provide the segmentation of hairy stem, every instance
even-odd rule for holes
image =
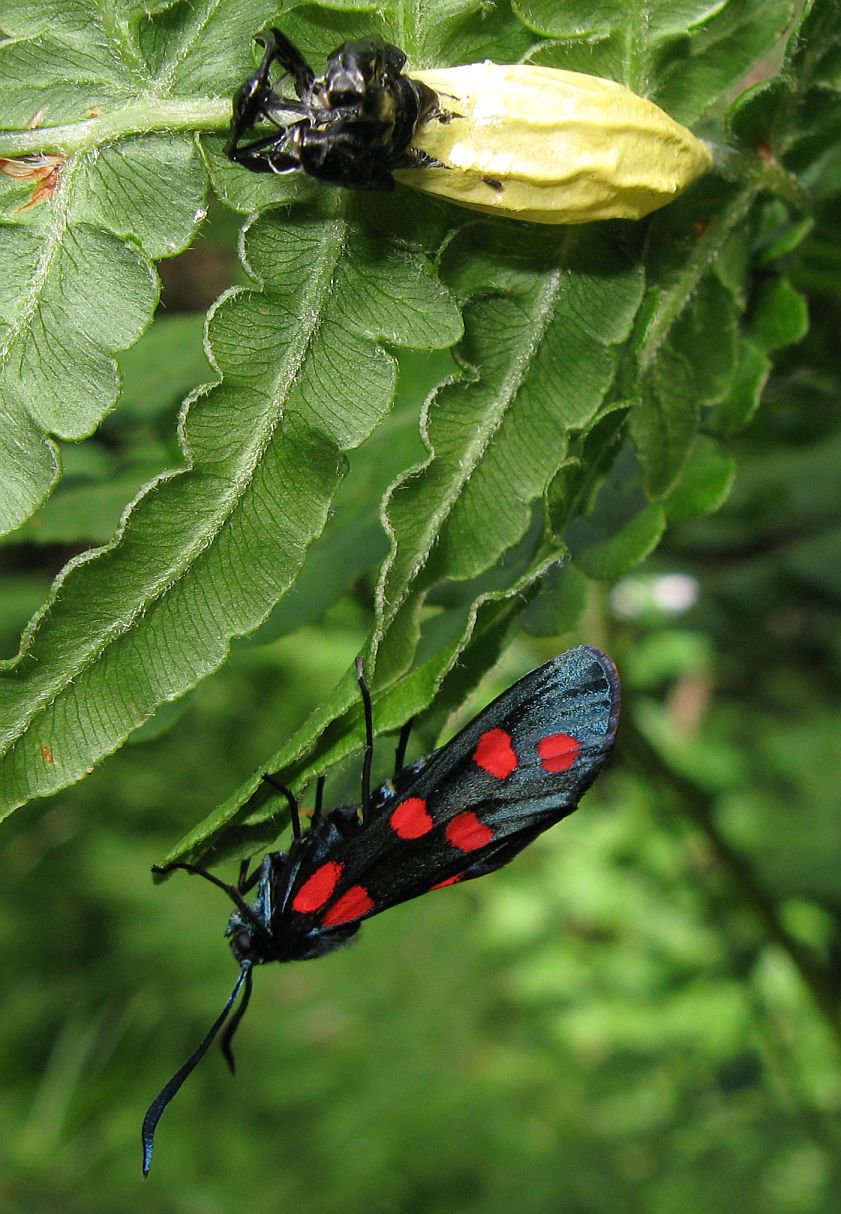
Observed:
[[[0,156],[11,157],[48,153],[71,154],[88,151],[103,144],[127,137],[156,132],[182,132],[227,130],[231,116],[230,97],[197,99],[190,101],[147,98],[104,114],[98,114],[82,121],[52,127],[48,126],[22,131],[0,132]]]

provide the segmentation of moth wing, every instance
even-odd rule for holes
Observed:
[[[619,681],[612,660],[592,647],[582,646],[564,653],[534,670],[502,694],[406,780],[398,775],[394,797],[381,799],[376,814],[343,847],[341,877],[319,919],[325,928],[369,916],[442,885],[480,876],[506,864],[538,834],[573,811],[601,769],[613,745],[619,712]]]

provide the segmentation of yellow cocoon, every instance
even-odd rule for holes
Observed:
[[[399,181],[474,209],[533,222],[570,224],[610,218],[640,218],[673,200],[713,164],[708,147],[656,105],[612,81],[585,74],[532,65],[499,65],[489,62],[410,73],[438,94],[442,114],[418,126],[412,143],[446,167],[399,170],[394,175]]]

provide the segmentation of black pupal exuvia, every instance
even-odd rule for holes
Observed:
[[[259,964],[317,958],[350,941],[365,919],[429,891],[481,877],[504,866],[541,833],[572,812],[601,769],[613,745],[619,713],[619,680],[612,660],[595,648],[580,645],[530,672],[497,698],[443,747],[405,766],[408,725],[400,734],[393,778],[372,790],[373,727],[371,701],[360,663],[356,666],[366,721],[360,804],[323,810],[323,780],[318,780],[315,808],[307,829],[302,829],[296,796],[271,776],[265,777],[288,801],[293,835],[288,851],[269,852],[252,875],[245,863],[234,886],[203,869],[183,862],[168,867],[200,875],[224,891],[235,906],[226,930],[240,971],[230,997],[207,1035],[150,1106],[143,1124],[143,1171],[149,1171],[156,1127],[162,1113],[225,1024],[221,1047],[233,1071],[232,1039],[250,999],[253,968]],[[252,904],[245,899],[251,890],[257,890]]]
[[[324,182],[357,189],[386,190],[394,189],[393,169],[423,167],[432,159],[410,145],[418,124],[437,109],[437,97],[433,90],[403,74],[406,56],[399,48],[375,39],[347,42],[330,54],[324,74],[318,78],[298,49],[278,29],[270,28],[255,36],[266,52],[257,71],[235,93],[230,137],[225,150],[229,158],[253,171],[283,174],[300,169]],[[291,79],[296,97],[287,97],[271,83],[270,73],[274,63]],[[243,144],[245,133],[263,119],[276,128],[269,134]]]

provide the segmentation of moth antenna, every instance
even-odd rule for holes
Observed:
[[[194,1052],[169,1081],[150,1105],[144,1118],[141,1133],[143,1156],[142,1172],[144,1177],[148,1176],[151,1165],[155,1132],[160,1118],[189,1075],[201,1060],[227,1018],[244,982],[250,986],[251,962],[244,961],[231,993],[223,1009],[200,1044]]]
[[[220,1044],[221,1050],[227,1062],[232,1075],[236,1073],[235,1061],[232,1049],[232,1040],[247,1009],[251,998],[253,970],[249,967],[246,977],[243,998],[225,1029]]]
[[[363,822],[367,817],[370,804],[370,793],[371,771],[373,755],[373,719],[370,693],[365,678],[362,657],[356,657],[356,675],[363,703],[365,723],[365,748],[363,753],[362,776],[362,812]]]

